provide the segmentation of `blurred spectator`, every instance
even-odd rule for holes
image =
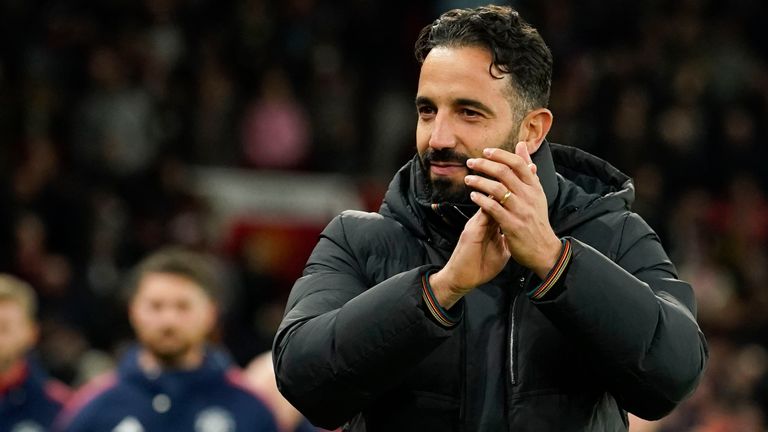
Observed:
[[[69,395],[69,389],[59,382],[51,380],[36,362],[30,358],[30,351],[38,340],[38,328],[36,322],[36,301],[34,292],[30,286],[17,278],[4,274],[0,275],[0,431],[11,431],[43,432],[49,429]]]
[[[233,79],[230,72],[221,60],[217,52],[218,46],[211,40],[205,40],[201,49],[201,64],[198,71],[197,94],[197,101],[193,118],[194,132],[192,139],[195,145],[194,157],[200,163],[221,165],[219,164],[235,165],[238,160],[239,153],[237,149],[235,112],[237,100],[236,89],[237,84]]]
[[[216,324],[217,316],[215,275],[206,257],[178,249],[163,249],[148,257],[137,266],[129,285],[129,315],[139,343],[124,354],[116,374],[100,379],[79,392],[58,423],[65,431],[122,430],[270,431],[276,431],[273,416],[258,398],[246,391],[237,371],[230,366],[226,354],[207,344],[206,340]]]
[[[103,45],[94,48],[90,55],[88,66],[90,82],[90,90],[80,106],[73,124],[75,135],[73,139],[73,155],[82,167],[108,179],[113,178],[121,179],[139,174],[148,169],[154,158],[159,152],[158,130],[155,104],[147,88],[138,85],[130,75],[132,65],[115,46]]]
[[[299,168],[309,152],[310,136],[309,122],[301,105],[296,101],[293,90],[283,71],[278,68],[272,68],[264,74],[260,98],[252,102],[246,111],[243,124],[243,149],[247,162],[254,167],[280,169]]]

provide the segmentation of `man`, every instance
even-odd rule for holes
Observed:
[[[29,352],[36,344],[39,332],[35,317],[37,305],[34,291],[28,284],[10,275],[0,274],[0,431],[17,432],[43,432],[49,429],[69,394],[67,387],[57,381],[51,380],[34,361],[29,360]]]
[[[273,347],[278,385],[285,397],[316,425],[369,431],[611,431],[628,429],[627,411],[648,419],[663,417],[694,390],[706,362],[706,344],[695,320],[695,307],[691,287],[679,280],[656,235],[640,217],[630,211],[634,188],[630,179],[605,162],[579,150],[548,143],[545,139],[554,118],[547,107],[553,58],[538,33],[508,7],[491,6],[447,12],[421,32],[415,48],[421,67],[417,97],[417,156],[397,173],[377,214],[346,212],[329,223],[294,288]]]
[[[166,249],[153,254],[139,264],[129,285],[129,317],[140,344],[127,352],[116,373],[87,386],[76,396],[71,407],[67,407],[58,425],[67,431],[110,431],[119,432],[162,431],[225,432],[244,431],[276,431],[275,420],[264,404],[247,390],[238,372],[223,353],[207,345],[205,340],[216,324],[217,315],[214,290],[216,284],[208,262],[200,255],[180,249]]]

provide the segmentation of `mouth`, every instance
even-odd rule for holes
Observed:
[[[466,166],[460,163],[454,162],[432,162],[430,165],[430,173],[435,176],[454,176],[460,174],[465,173],[467,170]]]

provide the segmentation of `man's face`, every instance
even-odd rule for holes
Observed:
[[[463,179],[469,173],[465,160],[482,156],[482,150],[489,147],[514,148],[518,127],[510,102],[509,77],[494,67],[494,75],[505,77],[499,80],[490,75],[489,66],[493,60],[487,49],[477,47],[436,47],[429,52],[422,65],[416,101],[419,117],[417,125],[417,149],[423,166],[432,184],[433,201],[443,201],[460,202],[468,200],[468,192]]]
[[[28,350],[32,348],[36,341],[37,329],[36,324],[32,322],[21,305],[15,301],[9,300],[0,300],[0,372],[25,355]]]
[[[183,276],[169,273],[148,273],[142,277],[130,306],[130,318],[139,342],[163,364],[177,364],[186,355],[202,346],[215,323],[216,309],[213,302],[195,282]]]

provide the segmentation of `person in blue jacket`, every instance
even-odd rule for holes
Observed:
[[[214,290],[215,284],[209,263],[203,256],[183,249],[169,248],[152,254],[138,265],[129,283],[129,317],[139,343],[127,351],[115,372],[91,382],[78,393],[57,422],[56,429],[71,432],[102,431],[126,432],[185,431],[196,432],[277,431],[276,423],[267,406],[249,390],[237,368],[233,367],[227,355],[207,343],[207,337],[216,324],[217,312]]]
[[[40,366],[30,358],[29,352],[37,342],[38,328],[35,317],[37,305],[34,291],[28,284],[17,278],[6,274],[0,274],[0,432],[41,432],[49,429],[69,395],[69,389],[63,384],[50,378]]]

